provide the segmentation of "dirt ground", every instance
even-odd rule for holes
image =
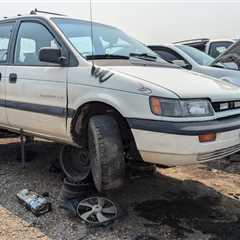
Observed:
[[[122,210],[122,217],[109,226],[95,228],[88,226],[76,218],[69,218],[63,209],[59,207],[59,195],[62,185],[63,175],[51,167],[58,157],[60,146],[51,143],[39,142],[27,146],[28,158],[32,161],[27,162],[26,168],[22,169],[19,157],[20,144],[14,140],[0,140],[0,232],[0,240],[10,240],[15,239],[22,240],[39,239],[68,240],[93,239],[98,240],[102,239],[113,240],[161,240],[193,239],[200,240],[240,240],[240,155],[235,155],[231,158],[205,165],[160,169],[156,175],[151,177],[129,179],[123,189],[110,194],[109,197],[120,205]],[[39,193],[49,192],[53,207],[52,211],[38,218],[19,204],[16,198],[16,194],[25,187]]]

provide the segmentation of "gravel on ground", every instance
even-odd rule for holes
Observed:
[[[185,239],[208,240],[240,240],[240,155],[237,154],[230,158],[203,165],[180,167],[163,169],[159,168],[156,176],[129,179],[123,189],[108,194],[107,196],[122,207],[121,217],[112,224],[104,227],[93,227],[87,225],[79,219],[66,216],[64,209],[59,207],[60,203],[59,195],[63,181],[63,174],[54,168],[61,146],[48,142],[39,141],[26,146],[28,161],[24,170],[21,166],[20,155],[20,144],[17,139],[5,139],[0,141],[0,240],[24,239],[79,240],[98,240],[102,239],[111,240],[169,240]],[[40,194],[45,192],[49,193],[53,208],[51,212],[37,218],[17,202],[16,193],[25,188],[32,190]]]

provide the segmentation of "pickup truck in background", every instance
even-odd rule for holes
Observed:
[[[201,38],[199,39],[186,40],[182,41],[174,42],[174,44],[178,44],[187,45],[195,48],[199,50],[204,52],[214,58],[218,57],[220,54],[227,50],[230,46],[236,42],[236,40],[230,39],[217,39],[213,40],[206,38]]]

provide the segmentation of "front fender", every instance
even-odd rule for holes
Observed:
[[[150,110],[149,103],[149,97],[144,95],[128,93],[120,91],[112,91],[109,94],[107,90],[102,90],[102,92],[93,91],[89,91],[89,93],[87,93],[77,98],[71,106],[69,103],[69,107],[75,110],[87,103],[96,102],[104,103],[111,106],[115,109],[123,116],[129,118],[133,117],[132,118],[136,117],[145,118],[147,113],[151,114],[152,115]]]

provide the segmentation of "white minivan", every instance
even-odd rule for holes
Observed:
[[[0,128],[13,132],[20,132],[27,136],[35,136],[88,150],[88,162],[96,188],[101,191],[117,188],[124,183],[126,161],[142,161],[166,165],[178,165],[198,163],[214,160],[230,155],[240,150],[240,88],[220,80],[189,72],[164,61],[148,48],[115,27],[51,14],[42,14],[34,10],[30,15],[4,19],[0,23],[0,104]],[[75,163],[76,173],[81,167],[83,163],[86,167],[86,159],[81,159],[80,154],[75,154]]]

